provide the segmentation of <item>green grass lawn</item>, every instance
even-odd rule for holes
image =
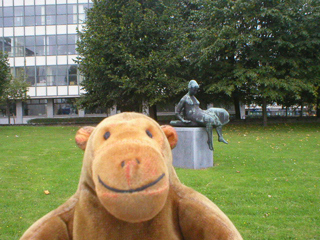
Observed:
[[[309,124],[289,124],[271,125],[265,128],[257,125],[228,125],[224,127],[224,136],[229,142],[228,146],[217,142],[215,137],[214,167],[209,169],[201,170],[176,169],[182,182],[207,196],[221,208],[234,223],[245,239],[272,239],[276,240],[289,239],[320,239],[320,123]],[[35,221],[61,204],[75,192],[79,178],[83,153],[74,143],[74,136],[78,127],[65,126],[43,127],[1,127],[0,130],[0,240],[19,239],[23,232]],[[51,194],[45,195],[44,190],[48,190]]]

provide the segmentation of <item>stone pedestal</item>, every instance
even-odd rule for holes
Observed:
[[[176,147],[172,150],[173,156],[173,165],[176,167],[194,169],[208,168],[213,166],[213,152],[208,147],[207,141],[208,139],[207,134],[205,128],[201,127],[174,127],[178,135],[178,143]]]

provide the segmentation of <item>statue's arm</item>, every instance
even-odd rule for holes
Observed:
[[[184,107],[186,100],[185,102],[185,97],[183,97],[178,104],[176,109],[176,113],[175,113],[177,118],[181,121],[185,123],[189,123],[191,122],[190,120],[186,120],[182,117],[182,113],[184,109]]]

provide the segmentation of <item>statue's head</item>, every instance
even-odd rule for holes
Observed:
[[[191,95],[195,95],[197,92],[199,88],[199,87],[198,83],[194,80],[191,80],[188,85],[189,93]]]

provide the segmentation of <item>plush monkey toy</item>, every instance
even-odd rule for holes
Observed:
[[[171,149],[175,147],[177,140],[177,134],[171,126],[159,126],[155,121],[144,115],[136,113],[123,113],[106,118],[96,128],[90,127],[81,128],[76,134],[76,142],[81,149],[85,150],[83,166],[78,189],[74,195],[66,202],[34,223],[24,234],[21,239],[46,240],[69,240],[73,239],[94,240],[168,240],[189,239],[195,240],[208,239],[213,240],[242,239],[236,228],[224,213],[206,197],[190,188],[186,187],[180,182],[172,165]]]

